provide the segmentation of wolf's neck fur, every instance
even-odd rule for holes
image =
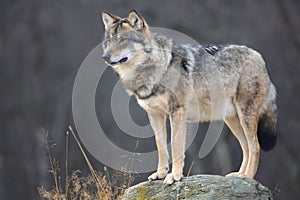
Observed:
[[[149,98],[157,92],[157,88],[160,88],[160,81],[167,70],[169,64],[170,64],[172,57],[172,40],[164,36],[158,35],[154,33],[153,36],[153,41],[151,44],[151,51],[147,52],[149,58],[143,63],[138,65],[135,70],[134,74],[130,80],[123,80],[124,85],[138,98],[142,99]]]

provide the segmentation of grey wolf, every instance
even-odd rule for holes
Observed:
[[[277,121],[276,90],[268,74],[264,60],[258,52],[245,46],[235,45],[211,45],[203,46],[181,45],[177,44],[170,38],[151,32],[145,20],[140,14],[133,10],[124,19],[104,11],[102,17],[105,28],[105,34],[103,44],[104,53],[102,57],[108,65],[110,65],[119,76],[128,93],[135,96],[139,105],[148,113],[149,120],[155,136],[159,159],[157,171],[148,177],[149,181],[164,178],[164,184],[170,184],[181,179],[184,165],[184,152],[187,122],[200,122],[218,120],[224,120],[227,125],[239,142],[243,153],[242,163],[239,171],[228,174],[227,176],[254,177],[258,167],[260,149],[269,150],[275,146],[277,133],[276,128]],[[172,171],[169,173],[168,155],[166,135],[166,118],[170,118],[171,134]]]

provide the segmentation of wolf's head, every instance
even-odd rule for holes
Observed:
[[[121,18],[104,11],[102,13],[102,19],[105,26],[105,37],[103,43],[104,54],[102,56],[106,63],[111,66],[117,71],[119,71],[116,69],[122,67],[123,69],[131,66],[135,66],[139,63],[143,62],[146,58],[145,53],[149,51],[152,35],[147,24],[140,14],[133,10],[128,14],[127,18]]]

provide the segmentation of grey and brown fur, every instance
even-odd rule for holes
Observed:
[[[121,18],[103,11],[102,16],[105,27],[105,38],[103,42],[104,53],[103,58],[114,70],[119,76],[129,94],[135,95],[140,106],[147,111],[150,123],[154,131],[159,155],[158,167],[156,172],[149,176],[149,180],[165,178],[163,183],[170,184],[181,179],[184,163],[184,152],[186,133],[186,122],[199,122],[217,120],[224,120],[241,145],[243,156],[242,164],[238,172],[234,172],[226,175],[253,178],[257,170],[259,159],[260,148],[267,150],[272,149],[276,142],[276,125],[277,121],[276,106],[276,90],[270,79],[262,56],[257,52],[245,46],[233,45],[213,45],[203,46],[177,45],[169,38],[151,32],[145,20],[135,11],[131,11],[127,18]],[[169,174],[168,155],[166,135],[166,121],[169,117],[171,126],[172,161],[172,170]]]

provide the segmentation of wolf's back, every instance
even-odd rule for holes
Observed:
[[[274,85],[271,82],[271,85],[269,93],[270,98],[268,100],[268,104],[267,102],[266,107],[263,112],[260,116],[258,124],[258,131],[257,133],[260,146],[264,151],[268,151],[273,149],[275,147],[277,140],[278,131],[277,130],[277,112],[276,97],[276,93]]]

